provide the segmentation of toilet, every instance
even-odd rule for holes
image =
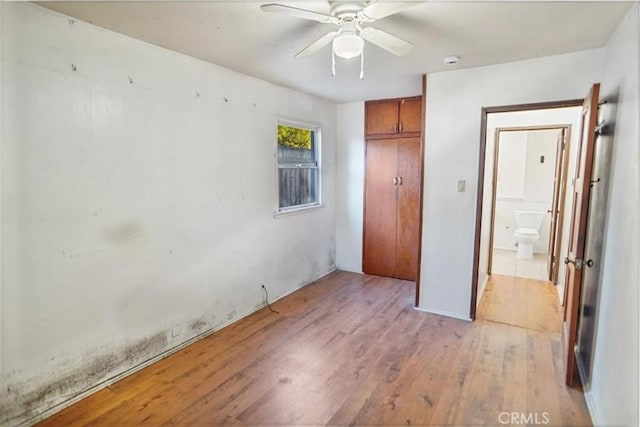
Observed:
[[[520,259],[533,259],[533,244],[539,240],[539,232],[544,216],[544,212],[530,211],[524,211],[516,210],[515,215],[516,229],[514,233],[514,236],[517,242],[517,252],[516,257]]]

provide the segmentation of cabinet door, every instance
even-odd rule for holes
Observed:
[[[396,258],[396,271],[394,276],[406,280],[417,280],[418,250],[421,238],[419,234],[420,166],[420,138],[403,138],[398,140],[398,175],[401,179],[398,186],[397,207]]]
[[[367,141],[366,158],[365,206],[364,215],[363,271],[368,274],[394,277],[395,270],[396,226],[397,185],[393,184],[397,169],[397,155],[398,147],[396,139],[379,139]]]
[[[366,132],[367,136],[371,135],[388,134],[392,134],[397,133],[398,119],[398,109],[399,103],[396,101],[390,101],[386,102],[370,102],[366,103],[366,110],[365,114],[366,120]]]
[[[414,98],[410,99],[406,99],[399,102],[399,120],[400,132],[405,133],[417,133],[421,132],[422,126],[422,98]]]

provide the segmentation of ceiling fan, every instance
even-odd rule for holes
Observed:
[[[383,2],[379,1],[367,2],[358,2],[330,1],[331,8],[329,14],[309,10],[281,4],[265,4],[260,7],[265,12],[279,13],[323,23],[333,23],[339,28],[322,36],[294,56],[299,59],[305,58],[312,55],[330,43],[332,43],[332,75],[335,75],[335,56],[348,59],[360,56],[361,60],[361,67],[360,78],[363,79],[364,75],[363,71],[364,59],[363,51],[365,40],[398,56],[407,55],[414,48],[413,44],[374,27],[363,27],[363,24],[368,24],[391,15],[416,4],[416,2]]]

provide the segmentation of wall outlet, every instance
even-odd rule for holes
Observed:
[[[457,191],[460,192],[465,192],[466,185],[466,181],[464,180],[459,180],[457,186]]]
[[[179,322],[175,322],[172,326],[172,337],[175,337],[181,334],[181,323]]]

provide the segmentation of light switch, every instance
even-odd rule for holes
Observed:
[[[459,180],[457,186],[457,191],[460,192],[465,192],[466,182],[465,180]]]

